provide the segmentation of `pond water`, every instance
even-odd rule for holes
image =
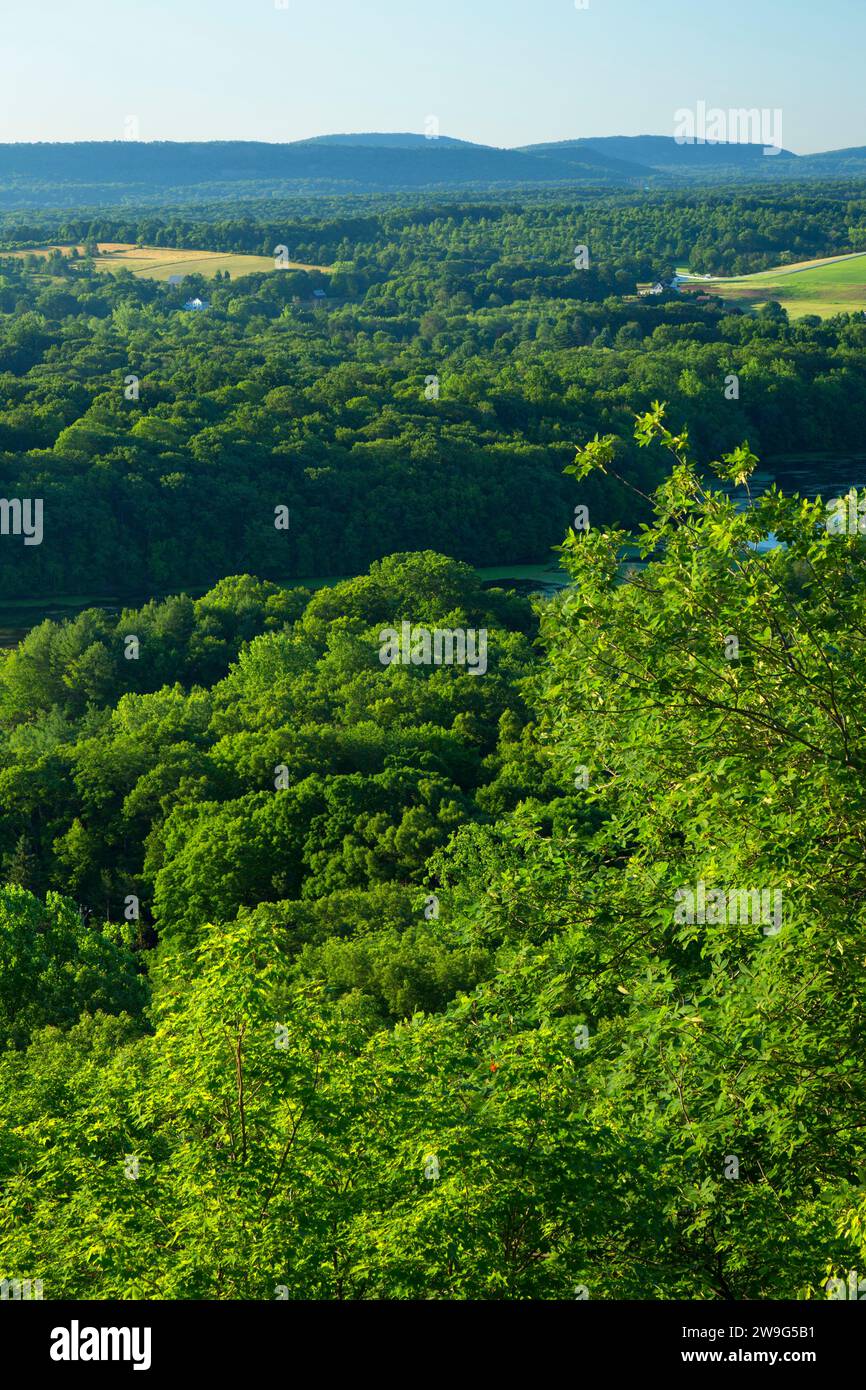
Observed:
[[[866,455],[836,456],[817,455],[806,458],[802,456],[780,456],[771,462],[768,468],[756,470],[751,477],[749,486],[752,497],[760,496],[766,489],[775,484],[788,495],[795,494],[812,501],[819,497],[826,501],[844,496],[853,488],[861,492],[866,485]],[[745,488],[723,487],[742,508],[748,505],[748,495]],[[779,542],[772,532],[754,548],[761,552],[771,549]]]
[[[206,593],[212,585],[187,588],[179,586],[170,590],[121,596],[101,594],[71,596],[53,600],[0,600],[0,649],[15,647],[31,629],[46,619],[57,621],[73,618],[88,608],[99,608],[111,614],[118,614],[125,608],[138,608],[153,598],[163,598],[178,592],[187,592],[194,598]],[[476,571],[485,587],[505,587],[524,595],[544,594],[549,596],[567,585],[570,579],[553,558],[534,564],[481,568]],[[334,585],[351,576],[323,577],[283,580],[287,587],[305,587],[313,590]]]

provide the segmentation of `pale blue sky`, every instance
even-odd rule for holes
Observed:
[[[702,100],[718,108],[782,108],[784,144],[800,153],[866,143],[863,71],[866,52],[866,0],[591,0],[585,11],[569,0],[287,0],[287,9],[276,9],[277,0],[0,0],[0,141],[122,139],[126,117],[137,116],[141,139],[257,139],[282,142],[322,133],[367,130],[423,130],[426,116],[437,115],[442,133],[502,146],[602,134],[674,134],[674,111]]]

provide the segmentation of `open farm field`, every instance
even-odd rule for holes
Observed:
[[[793,319],[814,314],[826,319],[840,313],[866,310],[866,251],[839,257],[790,264],[738,278],[706,277],[689,281],[684,288],[704,290],[752,309],[760,308],[771,300],[778,301]]]
[[[223,253],[180,248],[142,246],[115,242],[98,243],[99,255],[95,262],[98,270],[112,272],[128,270],[139,277],[165,281],[175,275],[202,275],[211,279],[218,272],[228,272],[232,279],[248,274],[275,271],[274,257],[268,256]],[[32,254],[48,257],[53,251],[60,250],[67,253],[72,249],[68,246],[47,246],[30,251],[23,251],[12,253],[17,259]],[[286,268],[328,270],[323,266],[311,266],[289,260]],[[78,246],[79,255],[84,253],[84,246]]]

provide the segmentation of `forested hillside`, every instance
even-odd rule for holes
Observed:
[[[791,322],[773,305],[756,317],[738,315],[710,294],[640,297],[637,289],[688,261],[695,270],[737,271],[864,247],[866,200],[829,191],[822,200],[793,192],[783,206],[758,194],[638,203],[603,199],[567,207],[557,203],[399,208],[315,219],[235,216],[201,222],[182,212],[157,227],[149,217],[39,219],[5,224],[7,247],[117,240],[271,254],[279,247],[329,272],[288,270],[230,280],[188,276],[177,286],[96,271],[87,257],[12,255],[0,261],[0,461],[7,496],[43,499],[45,543],[0,547],[0,591],[5,596],[141,594],[208,585],[238,570],[275,580],[353,574],[393,551],[431,548],[483,566],[541,559],[570,521],[570,495],[562,474],[577,440],[607,430],[620,436],[624,473],[647,488],[658,478],[629,442],[631,416],[660,396],[691,429],[700,458],[748,440],[772,452],[860,449],[866,322],[860,314]],[[617,482],[600,478],[586,498],[596,521],[632,522],[643,515]],[[196,293],[210,305],[202,314],[182,309]],[[737,399],[724,390],[731,373],[740,379]]]
[[[760,123],[750,124],[745,110],[740,128],[731,114],[731,139],[662,135],[586,137],[504,148],[441,135],[434,117],[425,133],[364,133],[324,136],[284,143],[268,141],[146,141],[130,138],[101,141],[0,143],[0,209],[28,209],[88,206],[120,208],[132,204],[163,208],[167,204],[235,200],[239,197],[306,196],[317,202],[332,195],[353,197],[424,190],[425,194],[544,189],[581,190],[676,188],[687,182],[709,184],[754,181],[777,188],[788,181],[862,177],[866,166],[863,147],[799,156],[779,145],[773,126],[763,136]],[[766,142],[777,147],[773,157],[765,157]]]
[[[302,1350],[340,1379],[409,1345],[429,1380],[516,1378],[515,1345],[589,1375],[619,1381],[711,1366],[811,1367],[821,1387],[841,1384],[859,1362],[858,1319],[834,1304],[866,1300],[866,138],[862,117],[864,0],[746,0],[719,10],[687,0],[561,0],[554,4],[393,0],[8,3],[3,6],[0,99],[0,1312],[7,1365],[68,1378],[135,1373],[202,1384],[296,1379]]]
[[[640,547],[651,563],[621,580],[618,534],[572,532],[563,550],[575,587],[540,608],[479,584],[467,567],[431,553],[391,557],[365,575],[311,596],[244,577],[223,581],[208,596],[38,628],[0,667],[5,865],[0,928],[2,1249],[5,1266],[46,1281],[46,1298],[821,1298],[824,1280],[863,1259],[862,901],[855,870],[862,852],[864,537],[827,532],[822,507],[770,492],[745,512],[700,479],[684,435],[670,435],[657,408],[638,422],[637,440],[671,469]],[[382,630],[402,622],[487,631],[488,669],[381,662]],[[600,438],[579,454],[569,485],[578,500],[595,472],[618,470],[615,441]],[[772,892],[772,917],[730,919],[718,894]],[[716,467],[722,480],[747,479],[757,459],[738,448]],[[687,892],[704,883],[715,910],[683,912]],[[772,529],[786,544],[764,555],[755,544]]]
[[[857,182],[804,187],[531,195],[275,199],[4,214],[0,220],[0,600],[28,614],[68,600],[77,617],[37,622],[0,656],[0,1266],[55,1299],[815,1299],[864,1260],[866,1090],[859,1061],[866,969],[862,933],[866,545],[853,493],[853,523],[829,529],[824,504],[784,495],[788,455],[863,457],[866,327],[863,311],[792,320],[776,302],[748,313],[674,273],[738,274],[866,247],[866,196]],[[286,257],[309,267],[164,282],[95,260],[103,243]],[[555,599],[525,598],[476,570],[549,560],[555,546],[572,581]]]
[[[120,205],[132,201],[154,203],[229,198],[239,192],[321,192],[362,193],[371,189],[392,190],[564,184],[616,185],[652,176],[651,169],[588,148],[538,153],[489,147],[457,140],[421,137],[397,143],[370,136],[370,143],[308,140],[284,144],[248,141],[166,142],[115,141],[101,142],[0,144],[0,206],[5,208],[98,205]]]

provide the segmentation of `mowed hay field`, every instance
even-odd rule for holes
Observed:
[[[112,272],[127,270],[138,276],[159,280],[168,280],[170,276],[196,274],[211,278],[218,272],[228,272],[232,279],[256,272],[272,272],[276,270],[274,258],[270,256],[231,254],[175,248],[138,246],[120,243],[98,243],[99,254],[95,261],[97,270]],[[34,254],[48,257],[55,250],[69,251],[69,246],[48,246],[32,250],[11,253],[18,257]],[[328,267],[310,265],[289,261],[287,268],[328,271]],[[83,254],[84,246],[78,246],[78,251]]]
[[[771,300],[779,302],[792,319],[813,314],[825,318],[841,313],[866,310],[866,251],[837,257],[792,264],[738,278],[709,278],[689,281],[683,288],[696,291],[704,291],[755,309],[760,308]]]

